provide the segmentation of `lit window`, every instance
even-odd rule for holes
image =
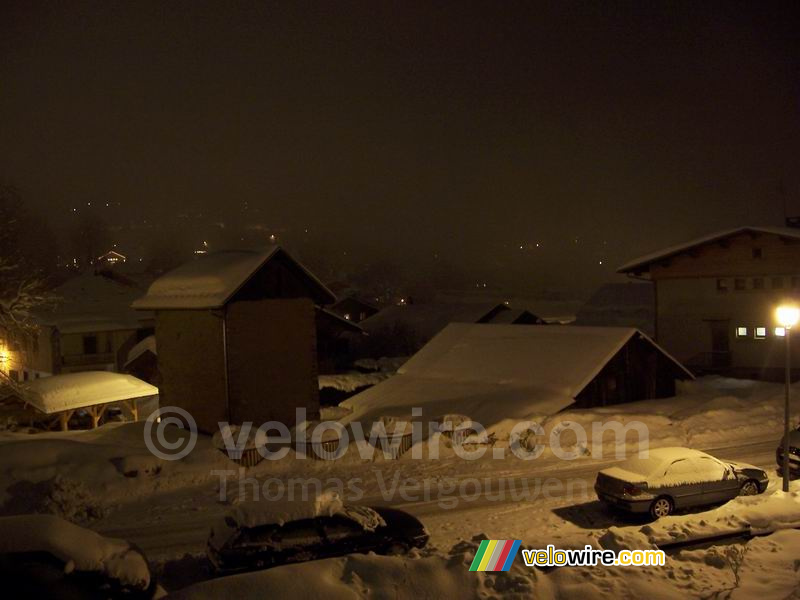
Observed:
[[[755,338],[758,339],[762,339],[766,338],[766,327],[756,327],[755,330]]]
[[[741,326],[736,328],[736,337],[739,338],[746,338],[748,335],[748,328],[746,327]]]
[[[739,290],[739,291],[747,289],[746,288],[746,280],[743,278],[735,278],[734,281],[734,286],[735,290]]]
[[[785,337],[786,332],[784,327],[776,327],[774,331],[775,336],[781,337]]]

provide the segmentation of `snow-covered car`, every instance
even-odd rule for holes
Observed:
[[[599,472],[595,484],[595,490],[599,499],[607,505],[634,513],[648,513],[654,518],[668,516],[674,509],[708,505],[725,502],[739,495],[752,495],[764,492],[768,484],[768,476],[765,471],[751,465],[721,460],[700,451],[686,448],[675,447],[650,450],[647,457],[636,457]]]
[[[53,515],[33,514],[0,518],[0,573],[4,597],[13,598],[84,599],[119,599],[141,600],[153,598],[158,587],[144,554],[126,541],[104,537]]]
[[[313,500],[275,503],[265,501],[241,503],[215,524],[208,539],[208,558],[217,573],[228,573],[266,568],[279,565],[357,553],[392,554],[426,546],[429,536],[421,522],[410,514],[395,509],[345,505],[335,496],[324,495]]]
[[[789,454],[789,467],[792,472],[796,474],[800,471],[800,428],[798,428],[789,432]],[[782,438],[780,443],[776,450],[776,462],[779,468],[783,468],[784,443],[784,439]]]

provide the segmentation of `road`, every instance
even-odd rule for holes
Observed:
[[[159,495],[157,507],[149,503],[132,503],[123,507],[108,520],[97,524],[96,529],[104,535],[127,539],[136,544],[153,560],[172,560],[187,554],[199,554],[203,552],[211,523],[225,512],[226,507],[217,501],[218,491],[206,488],[185,490]],[[544,502],[555,507],[594,501],[592,488],[597,471],[619,461],[609,460],[560,462],[531,476],[531,468],[516,476],[504,474],[498,479],[493,479],[468,502],[459,499],[457,488],[448,495],[437,493],[428,500],[385,499],[378,496],[362,499],[361,504],[392,506],[402,508],[423,519],[443,513],[442,503],[448,500],[458,501],[448,512],[447,517],[453,521],[460,511],[471,511],[521,502],[519,495],[527,489],[529,494],[547,477],[573,484],[552,487],[547,497],[536,498],[526,497],[525,501]],[[738,445],[703,449],[717,457],[753,464],[777,475],[774,464],[775,439]],[[587,495],[570,496],[577,488]]]

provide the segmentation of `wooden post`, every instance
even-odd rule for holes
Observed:
[[[135,399],[130,399],[129,402],[131,412],[132,416],[134,422],[138,421],[138,413],[137,400]]]
[[[69,411],[62,411],[59,415],[59,419],[62,431],[68,431],[69,427],[68,423],[69,417]]]

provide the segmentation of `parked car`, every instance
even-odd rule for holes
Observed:
[[[598,473],[595,488],[598,498],[607,505],[634,513],[648,513],[654,518],[666,517],[676,509],[715,504],[725,502],[739,495],[752,495],[764,492],[768,484],[767,472],[751,465],[721,460],[697,450],[676,447],[650,450],[647,458],[640,457],[632,458]]]
[[[2,580],[4,598],[46,598],[54,600],[148,600],[154,597],[158,588],[146,558],[140,550],[124,540],[107,538],[52,515],[33,514],[0,518],[0,576]]]
[[[272,506],[267,502],[255,502],[243,503],[232,510],[212,528],[207,545],[209,560],[217,573],[227,573],[267,568],[272,566],[371,551],[380,554],[397,553],[426,546],[429,536],[422,523],[412,515],[397,509],[343,505],[321,507],[319,502],[292,502],[288,509]]]
[[[789,468],[792,473],[797,474],[800,470],[800,428],[798,428],[789,432],[789,443],[790,447]],[[779,468],[783,469],[784,439],[782,438],[780,443],[776,450],[776,462]]]

